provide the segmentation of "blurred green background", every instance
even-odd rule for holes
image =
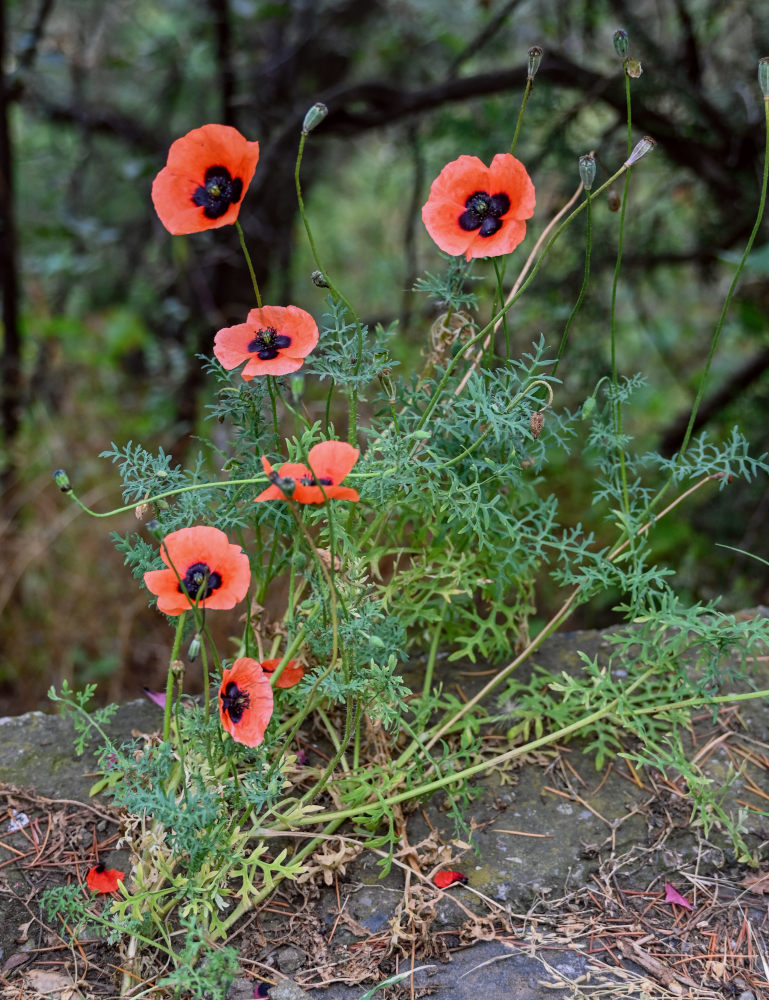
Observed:
[[[400,321],[394,350],[405,372],[420,367],[433,311],[411,288],[421,272],[444,266],[419,219],[431,182],[445,163],[466,152],[487,160],[509,147],[525,83],[527,48],[539,44],[545,50],[516,152],[537,185],[537,212],[507,274],[514,275],[546,224],[578,185],[577,157],[592,149],[599,155],[598,185],[625,159],[627,136],[622,69],[611,42],[615,29],[625,27],[644,74],[632,82],[634,139],[651,134],[659,146],[633,173],[618,303],[620,356],[623,373],[642,371],[649,381],[625,427],[647,447],[676,451],[727,286],[755,219],[763,161],[763,107],[755,76],[758,58],[769,53],[769,22],[761,2],[700,0],[625,3],[494,0],[206,0],[158,3],[133,0],[7,0],[2,7],[3,90],[0,96],[0,245],[3,303],[0,493],[0,714],[41,706],[50,682],[99,680],[104,698],[124,698],[161,681],[167,662],[170,634],[111,546],[109,530],[130,531],[134,515],[108,522],[87,519],[52,485],[51,470],[65,466],[86,503],[104,510],[121,502],[115,467],[96,456],[112,441],[164,448],[182,463],[200,434],[223,433],[204,419],[213,392],[195,355],[210,354],[215,330],[241,320],[254,303],[234,229],[171,238],[153,214],[149,188],[174,138],[208,121],[232,124],[261,145],[261,160],[240,214],[266,302],[323,311],[324,293],[309,280],[313,266],[296,213],[293,170],[303,113],[317,99],[329,105],[329,116],[309,140],[303,168],[307,206],[329,270],[368,323]],[[734,545],[767,559],[767,483],[762,481],[700,495],[659,532],[660,558],[677,568],[676,586],[694,601],[723,595],[725,609],[766,602],[769,581],[763,565],[717,545]],[[703,427],[717,438],[738,422],[760,455],[767,445],[769,244],[761,231],[726,324],[703,408]],[[576,408],[609,368],[609,304],[620,217],[604,197],[595,206],[592,284],[571,334],[556,405]],[[570,228],[511,317],[512,342],[520,353],[542,334],[555,349],[583,277],[584,223]],[[555,456],[546,488],[561,495],[567,521],[596,525],[577,443],[569,456]],[[610,601],[581,610],[574,626],[607,625],[614,620]],[[483,310],[489,308],[493,269],[478,263]],[[544,582],[537,612],[545,616],[555,596]]]

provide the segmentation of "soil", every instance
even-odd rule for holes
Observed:
[[[599,772],[578,742],[549,748],[490,774],[474,787],[475,798],[463,814],[469,831],[458,836],[441,794],[403,816],[401,846],[388,875],[381,877],[381,856],[359,849],[348,832],[332,839],[316,854],[305,882],[282,886],[260,910],[245,916],[228,942],[240,950],[240,973],[228,992],[231,1000],[246,1000],[267,989],[272,1000],[358,1000],[391,975],[419,968],[413,975],[376,993],[376,997],[434,997],[440,1000],[517,999],[604,997],[769,999],[769,738],[769,705],[753,700],[698,717],[690,734],[690,759],[725,787],[731,769],[742,773],[725,791],[724,808],[731,813],[744,809],[743,834],[754,863],[738,862],[723,828],[697,825],[683,777],[637,770],[619,756]],[[59,717],[35,713],[0,721],[0,991],[2,997],[108,998],[118,996],[125,955],[97,940],[64,941],[40,914],[35,900],[47,885],[81,881],[95,862],[128,872],[127,856],[118,849],[120,817],[105,798],[88,798],[97,770],[92,752],[74,757],[70,723]],[[553,637],[535,657],[547,669],[579,669],[577,651],[599,652],[604,641],[600,633],[570,633]],[[108,728],[116,739],[158,730],[161,710],[147,700],[122,706]],[[444,681],[466,694],[489,671],[442,665]],[[437,869],[459,870],[468,879],[441,891],[431,880]],[[157,972],[146,966],[146,981],[135,989],[147,996],[166,996],[152,985]],[[495,739],[504,746],[504,724]]]

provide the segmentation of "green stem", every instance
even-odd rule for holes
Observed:
[[[552,376],[555,377],[566,346],[569,332],[575,318],[582,304],[589,280],[592,239],[592,226],[591,195],[590,191],[586,189],[586,247],[584,272],[582,284],[576,301],[572,309],[565,326],[552,372]]]
[[[448,612],[449,602],[444,600],[439,619],[435,623],[434,630],[425,670],[422,694],[423,699],[430,695],[439,642],[445,620]]]
[[[170,659],[166,685],[163,728],[163,741],[168,742],[170,735],[170,725],[173,700],[173,692],[174,674],[173,665],[179,656],[186,616],[186,612],[182,612],[178,619]]]
[[[527,103],[532,87],[533,80],[528,77],[526,84],[513,138],[510,147],[510,153],[514,155]]]
[[[498,258],[493,258],[493,262],[497,281],[497,287],[500,305],[503,306],[505,301],[502,272]],[[510,340],[506,311],[503,316],[503,326],[505,341],[505,346],[506,360],[510,361]],[[493,355],[493,336],[490,340]]]
[[[258,308],[262,308],[262,301],[260,292],[252,262],[249,252],[246,245],[243,229],[238,219],[236,219],[235,224],[239,237],[240,242],[247,264],[256,298]]]

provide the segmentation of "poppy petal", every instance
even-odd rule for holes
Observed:
[[[317,344],[319,335],[317,325],[310,314],[295,306],[282,307],[265,306],[250,311],[246,323],[219,330],[215,337],[214,354],[223,366],[230,370],[247,361],[242,373],[243,378],[248,380],[261,375],[283,375],[298,370],[307,354],[311,352]]]
[[[462,884],[466,884],[468,880],[467,876],[457,871],[447,870],[440,870],[433,875],[433,883],[439,888],[444,889],[456,883]]]
[[[238,742],[251,747],[261,744],[273,710],[273,691],[267,676],[258,662],[250,658],[240,658],[223,671],[219,694],[219,711],[223,728]]]
[[[86,884],[91,891],[98,893],[108,893],[117,891],[118,886],[118,882],[124,880],[126,874],[120,871],[106,868],[104,864],[97,864],[90,869],[86,876]]]
[[[273,685],[280,688],[290,688],[297,684],[304,676],[305,671],[303,667],[294,660],[290,659]],[[262,660],[262,666],[264,673],[270,676],[281,661],[280,658]]]

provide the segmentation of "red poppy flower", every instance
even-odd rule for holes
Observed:
[[[191,131],[171,144],[166,165],[157,175],[152,185],[152,199],[161,223],[174,235],[187,234],[235,223],[243,194],[251,182],[259,156],[259,143],[247,141],[236,129],[226,125],[208,124]]]
[[[434,884],[439,888],[444,889],[456,883],[465,884],[468,882],[468,877],[457,871],[447,870],[439,870],[433,877]]]
[[[272,499],[285,499],[288,494],[275,483],[280,478],[288,488],[293,484],[292,498],[299,503],[320,504],[329,498],[359,501],[359,494],[353,489],[339,485],[355,464],[359,455],[359,450],[344,442],[328,441],[313,446],[308,453],[308,467],[299,463],[284,463],[276,474],[265,457],[261,459],[264,470],[271,482],[270,486],[255,498],[255,503]]]
[[[267,676],[258,661],[248,658],[240,658],[234,662],[231,668],[224,669],[219,694],[219,706],[221,722],[224,728],[236,741],[252,747],[261,744],[273,710],[273,691]]]
[[[242,373],[243,379],[250,380],[259,375],[285,375],[300,368],[306,355],[312,351],[318,342],[318,328],[311,315],[299,308],[292,305],[287,307],[265,306],[250,311],[245,323],[219,330],[215,336],[214,353],[225,369],[232,369],[247,361]]]
[[[523,240],[526,230],[525,220],[532,216],[535,205],[535,192],[533,184],[523,164],[510,154],[497,154],[488,168],[478,157],[465,155],[446,165],[431,186],[430,195],[422,210],[422,217],[429,234],[442,251],[455,256],[464,253],[467,258],[497,256],[509,253]]]
[[[86,876],[86,883],[89,889],[97,893],[106,893],[115,892],[118,887],[118,882],[124,879],[125,874],[120,871],[106,868],[104,864],[100,863],[90,869]]]
[[[239,545],[231,544],[224,532],[214,527],[195,526],[178,530],[166,536],[161,545],[160,554],[168,569],[144,572],[144,582],[148,589],[158,597],[158,609],[169,615],[178,615],[195,605],[215,609],[229,609],[245,597],[250,581],[250,568],[248,558]]]
[[[289,688],[294,686],[304,677],[305,669],[294,660],[289,660],[274,685],[280,688]],[[261,665],[265,674],[269,677],[281,661],[279,657],[262,661]]]

